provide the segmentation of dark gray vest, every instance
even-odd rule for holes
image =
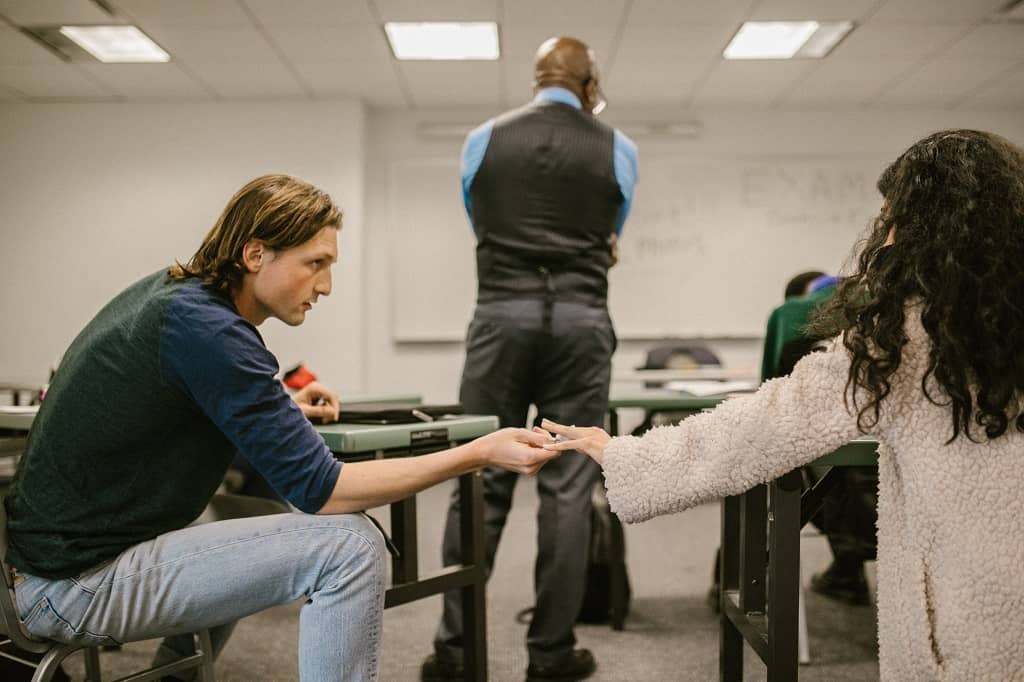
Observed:
[[[468,193],[477,241],[478,302],[524,298],[542,298],[605,305],[607,296],[607,271],[610,265],[609,237],[614,231],[616,217],[623,198],[614,171],[614,130],[586,112],[558,102],[532,103],[496,118],[483,160]]]

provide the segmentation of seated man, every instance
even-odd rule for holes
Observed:
[[[492,465],[532,475],[555,454],[536,447],[549,439],[523,429],[506,429],[450,450],[414,458],[339,464],[307,418],[323,414],[322,398],[336,418],[338,400],[325,388],[301,392],[292,401],[276,377],[278,366],[256,328],[270,316],[297,327],[320,297],[330,295],[341,214],[326,193],[288,175],[268,175],[249,182],[232,199],[190,262],[151,274],[126,289],[101,310],[71,344],[43,402],[5,504],[9,521],[8,563],[14,568],[19,614],[31,634],[60,641],[106,644],[171,635],[156,655],[161,664],[188,651],[184,633],[211,628],[215,655],[223,646],[235,620],[273,606],[305,597],[299,637],[299,676],[301,680],[376,679],[385,589],[384,538],[360,511],[394,501],[455,476]],[[189,525],[201,513],[221,481],[236,449],[270,482],[276,492],[302,512]]]

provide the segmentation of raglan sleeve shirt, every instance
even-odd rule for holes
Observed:
[[[256,328],[237,314],[229,305],[195,305],[192,297],[182,296],[173,302],[165,326],[161,352],[162,370],[167,381],[186,395],[285,500],[304,512],[315,513],[326,503],[334,489],[342,465],[331,454],[322,438],[276,378],[279,369],[276,359],[265,346]]]

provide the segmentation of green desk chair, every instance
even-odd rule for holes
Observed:
[[[3,588],[0,592],[0,655],[36,669],[31,682],[48,682],[52,680],[62,661],[77,650],[84,650],[86,679],[89,682],[101,682],[98,647],[62,643],[37,637],[27,631],[19,617],[16,605],[14,577],[10,568],[4,559],[8,543],[6,510],[0,497],[0,571],[3,577]],[[215,682],[211,643],[208,631],[204,630],[195,634],[193,653],[181,659],[122,678],[114,682],[156,682],[166,675],[173,675],[183,671],[196,669],[197,679],[203,682]],[[19,657],[12,647],[43,656],[38,663]]]

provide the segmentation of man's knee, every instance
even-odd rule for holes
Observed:
[[[332,516],[333,526],[337,531],[334,535],[336,555],[339,563],[350,567],[358,563],[364,571],[375,571],[383,581],[386,571],[386,560],[387,549],[381,529],[363,513],[354,514],[341,514]]]

